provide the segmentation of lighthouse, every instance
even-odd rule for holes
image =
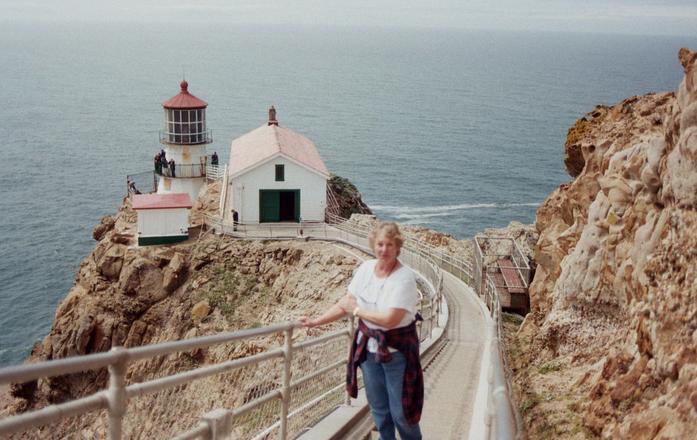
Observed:
[[[155,159],[155,172],[160,176],[157,189],[157,194],[182,193],[188,193],[192,202],[197,199],[200,189],[204,186],[207,166],[206,145],[212,142],[211,132],[206,125],[206,102],[189,93],[187,80],[183,80],[180,84],[180,93],[163,103],[165,122],[164,130],[160,132],[160,142],[165,155],[159,154],[159,160]]]

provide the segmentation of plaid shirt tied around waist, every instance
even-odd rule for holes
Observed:
[[[358,323],[358,328],[354,334],[347,366],[346,388],[350,397],[357,398],[358,386],[357,370],[360,364],[365,361],[368,353],[367,342],[369,338],[374,338],[377,342],[378,348],[375,358],[377,362],[391,362],[392,354],[387,347],[396,349],[405,356],[406,364],[402,387],[402,403],[404,414],[408,422],[413,425],[420,421],[424,398],[424,389],[423,374],[420,362],[419,341],[416,329],[416,320],[423,320],[418,313],[415,321],[406,326],[384,331],[382,330],[368,328],[361,319]],[[359,331],[364,335],[357,343]]]

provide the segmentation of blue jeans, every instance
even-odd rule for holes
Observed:
[[[422,435],[418,424],[410,425],[405,418],[401,401],[403,380],[406,363],[404,355],[399,352],[394,352],[389,363],[377,363],[373,353],[368,353],[366,360],[360,366],[362,372],[367,397],[373,418],[380,435],[380,440],[395,440],[395,426],[398,431],[402,440],[421,440]]]

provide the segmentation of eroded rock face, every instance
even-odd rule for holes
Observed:
[[[131,347],[252,327],[297,319],[301,315],[317,315],[344,294],[347,284],[360,261],[331,244],[318,242],[273,242],[243,241],[209,234],[200,240],[193,239],[177,245],[144,247],[129,246],[115,242],[114,237],[125,237],[129,243],[135,234],[136,218],[126,199],[117,215],[101,222],[113,225],[104,230],[94,252],[81,262],[74,286],[57,309],[52,329],[43,342],[35,347],[29,362],[61,358],[106,351],[115,346]],[[0,410],[3,414],[35,408],[89,394],[106,386],[106,370],[58,377],[12,387],[7,393],[14,403]],[[127,380],[133,382],[189,368],[192,363],[202,364],[222,361],[263,350],[259,342],[199,350],[178,356],[130,364]],[[66,436],[72,435],[71,427],[62,427]]]
[[[327,183],[330,190],[335,196],[337,205],[334,208],[339,216],[345,218],[350,218],[352,214],[372,214],[370,208],[363,202],[361,194],[353,184],[347,179],[333,174]]]
[[[106,233],[113,229],[116,223],[114,218],[110,216],[106,216],[101,219],[100,224],[95,227],[93,231],[93,238],[98,241],[102,239]]]
[[[169,263],[163,272],[163,288],[166,292],[171,293],[177,288],[186,280],[188,264],[186,258],[180,253],[176,253],[174,257],[169,262]]]
[[[126,247],[122,245],[106,242],[95,251],[95,259],[97,259],[97,269],[99,273],[109,279],[118,279],[120,275],[123,264],[123,260],[126,252]]]
[[[604,438],[686,438],[697,431],[697,407],[693,402],[697,385],[697,237],[697,59],[694,53],[683,49],[679,55],[686,74],[676,94],[664,93],[631,98],[611,107],[598,107],[576,123],[567,140],[567,170],[576,179],[553,192],[538,211],[536,226],[541,235],[534,252],[538,267],[530,292],[534,318],[526,321],[516,342],[524,353],[514,360],[521,401],[553,391],[548,403],[539,398],[534,409],[525,411],[530,431],[534,434],[563,411],[554,406],[555,395],[565,392],[577,399],[577,412],[568,415],[572,422],[561,422],[555,433],[571,435],[573,424]]]

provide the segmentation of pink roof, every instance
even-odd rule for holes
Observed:
[[[192,204],[191,199],[188,193],[178,193],[158,194],[146,194],[134,195],[132,201],[132,207],[134,210],[155,209],[191,208]]]
[[[184,80],[180,83],[181,92],[162,104],[164,108],[173,109],[195,109],[207,107],[207,103],[188,92],[188,82]]]
[[[229,176],[235,176],[280,153],[327,177],[329,176],[329,172],[319,154],[313,142],[307,138],[287,128],[272,124],[264,124],[263,126],[251,131],[232,141],[229,164]]]

